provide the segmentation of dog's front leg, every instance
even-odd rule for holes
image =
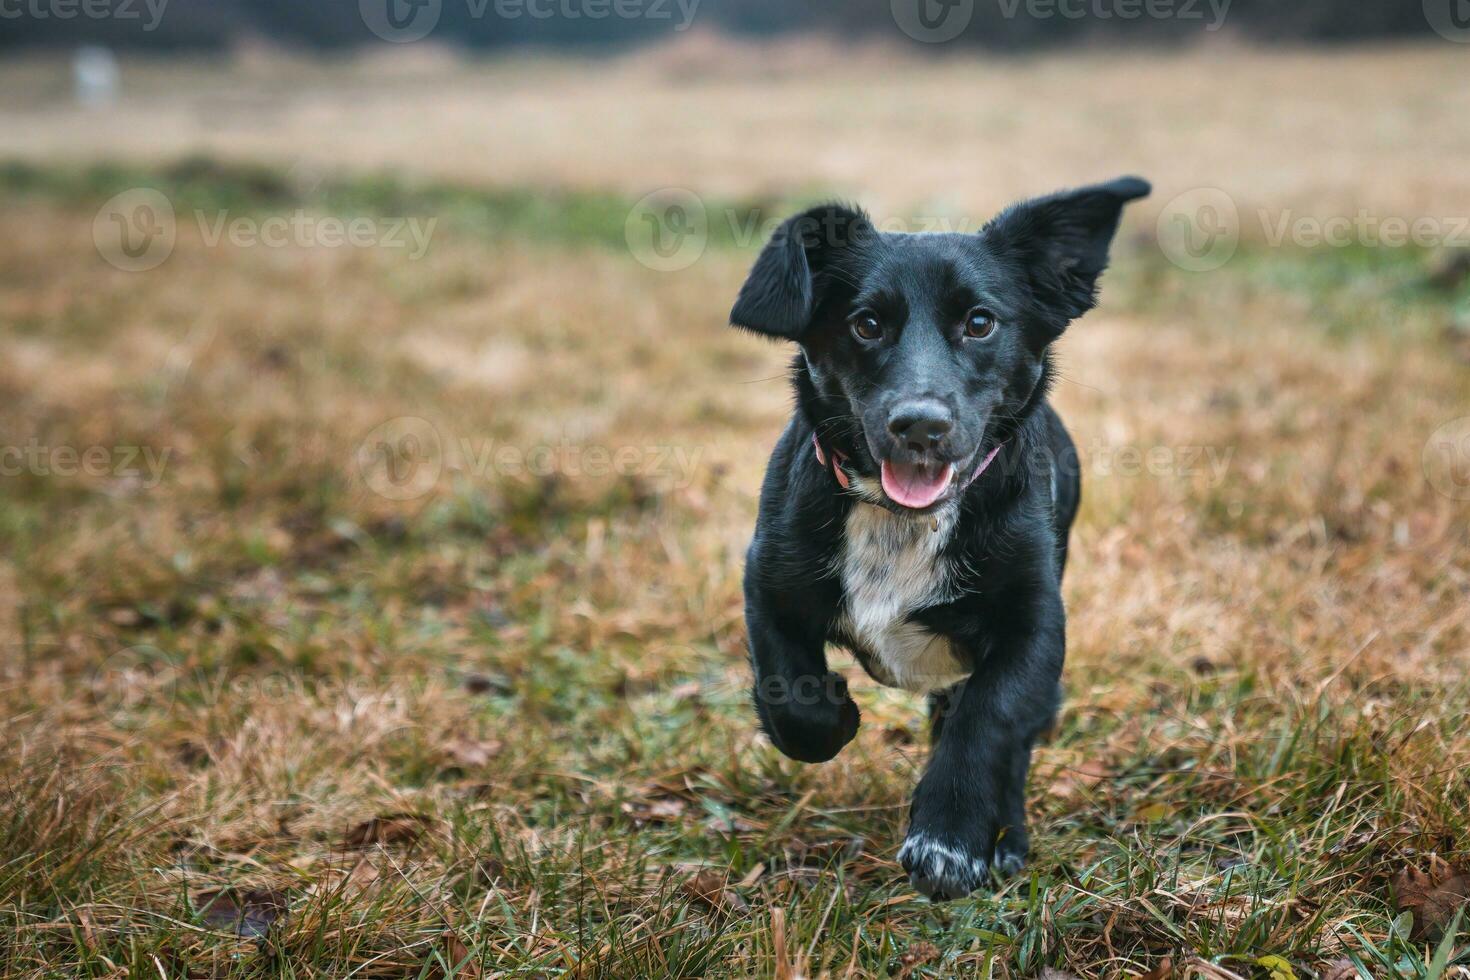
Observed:
[[[1004,874],[1020,869],[1030,848],[1025,825],[1025,784],[1032,745],[1039,734],[1052,723],[1059,701],[1059,680],[1064,652],[1064,623],[1059,596],[1051,596],[1032,613],[1010,614],[1006,629],[992,638],[976,672],[949,696],[930,763],[914,794],[909,829],[899,857],[915,889],[936,900],[960,898],[986,883],[993,871]]]
[[[783,612],[779,603],[770,597],[747,592],[746,615],[752,666],[755,674],[754,701],[763,728],[777,748],[791,758],[812,764],[832,759],[858,731],[861,716],[842,676],[827,671],[824,634],[811,610]]]

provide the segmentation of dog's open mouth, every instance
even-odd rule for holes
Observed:
[[[921,510],[931,506],[945,495],[953,482],[955,471],[953,464],[932,464],[897,462],[883,459],[880,469],[882,488],[886,495],[894,502],[905,508]]]

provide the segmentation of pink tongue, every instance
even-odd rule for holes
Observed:
[[[949,485],[953,474],[953,466],[948,464],[938,471],[925,470],[911,464],[883,462],[881,466],[881,484],[888,497],[902,506],[915,509],[922,509],[932,504],[942,496]]]

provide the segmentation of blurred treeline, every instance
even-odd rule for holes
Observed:
[[[617,0],[649,13],[645,16],[567,16],[562,11],[610,10],[615,0],[516,0],[507,8],[504,0],[11,0],[0,17],[0,46],[65,46],[93,42],[133,48],[219,49],[245,37],[305,48],[340,48],[378,41],[365,25],[362,5],[401,4],[400,18],[426,3],[439,8],[433,38],[477,49],[529,44],[562,47],[622,47],[670,35],[691,20],[680,12],[694,4],[693,25],[751,37],[812,32],[841,37],[907,39],[896,28],[890,3],[916,0]],[[1012,50],[1080,41],[1165,44],[1200,38],[1224,4],[1223,32],[1267,42],[1331,42],[1426,36],[1432,34],[1421,0],[1060,0],[1070,14],[1052,13],[1058,0],[1042,0],[1045,17],[1028,14],[1032,0],[976,0],[968,29],[945,46],[975,46]],[[1137,9],[1151,3],[1171,4],[1175,16],[1098,16],[1097,10],[1114,11],[1131,3]],[[109,9],[134,11],[136,16],[89,16],[75,12],[89,2]],[[522,10],[519,16],[505,16],[496,10]],[[544,16],[524,13],[532,6]],[[163,14],[152,18],[149,5]]]

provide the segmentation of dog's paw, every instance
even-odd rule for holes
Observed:
[[[788,757],[807,763],[822,763],[834,758],[855,736],[861,724],[860,710],[850,695],[844,678],[830,671],[819,683],[808,685],[792,684],[788,696],[763,700],[757,695],[763,727],[775,746]]]
[[[1005,833],[995,847],[991,864],[992,871],[998,877],[1005,878],[1016,874],[1025,866],[1029,851],[1029,845],[1024,831]]]
[[[901,864],[907,872],[912,886],[922,894],[934,901],[945,901],[962,898],[989,882],[991,861],[973,849],[972,845],[958,839],[944,839],[919,831],[910,831],[898,855]]]
[[[991,871],[998,877],[1006,879],[1026,867],[1026,859],[1030,854],[1030,838],[1026,833],[1025,827],[1005,827],[995,845],[995,853],[991,858]]]

